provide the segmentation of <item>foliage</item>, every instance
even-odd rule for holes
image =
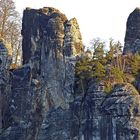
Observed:
[[[130,66],[132,74],[135,76],[137,75],[140,69],[140,55],[138,54],[134,54],[131,58]]]
[[[90,65],[90,59],[89,61],[88,57],[83,57],[76,63],[75,70],[76,75],[77,79],[75,85],[76,85],[75,89],[79,92],[83,91],[81,92],[84,94],[85,93],[86,85],[86,79],[90,78],[90,68],[91,70]]]
[[[117,84],[128,82],[129,83],[133,83],[134,79],[138,74],[140,70],[140,56],[139,54],[135,54],[130,56],[126,56],[122,54],[122,47],[120,43],[121,42],[114,42],[112,38],[110,41],[109,45],[109,49],[106,53],[105,51],[105,47],[104,42],[100,41],[99,39],[95,39],[92,43],[93,58],[92,59],[88,59],[88,57],[84,57],[79,61],[77,62],[76,67],[76,73],[79,77],[80,79],[84,80],[93,79],[104,84],[104,90],[106,93],[110,93],[111,92],[114,85]]]
[[[112,67],[110,70],[111,75],[113,79],[111,79],[117,83],[122,83],[124,80],[124,75],[123,71],[122,71],[117,67]]]
[[[98,60],[101,64],[105,64],[106,62],[106,60],[104,56],[105,56],[105,50],[104,52],[105,46],[105,42],[100,40],[99,38],[95,39],[90,43],[92,44],[91,48],[93,51],[93,58],[94,60]]]
[[[105,74],[105,69],[101,62],[100,62],[97,60],[92,62],[94,63],[91,71],[91,73],[92,77],[97,79],[99,81],[104,78]]]
[[[0,38],[3,38],[8,45],[9,43],[12,48],[13,53],[14,63],[18,63],[16,62],[17,60],[15,59],[17,55],[18,55],[17,50],[19,50],[20,47],[21,49],[21,34],[20,36],[21,28],[21,20],[19,14],[16,10],[15,7],[15,3],[11,0],[0,0],[0,24],[1,22],[0,27]]]
[[[87,57],[83,57],[81,60],[76,63],[76,74],[79,75],[80,79],[85,79],[91,77],[90,72],[91,68],[90,61]]]
[[[104,91],[106,94],[110,94],[111,93],[113,89],[111,85],[107,85],[106,87],[105,85]]]

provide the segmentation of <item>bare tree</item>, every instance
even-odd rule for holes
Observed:
[[[17,59],[15,58],[17,58],[19,54],[18,50],[21,50],[19,49],[21,46],[21,37],[20,33],[21,27],[21,20],[19,14],[16,10],[15,7],[15,3],[11,0],[0,0],[0,38],[3,38],[6,42],[6,43],[10,44],[11,48],[12,46],[13,54],[13,63],[17,63]]]

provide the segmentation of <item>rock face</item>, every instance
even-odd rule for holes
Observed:
[[[76,93],[74,88],[75,78],[74,68],[77,56],[81,54],[83,50],[82,45],[82,40],[78,24],[75,18],[70,20],[67,19],[66,16],[56,9],[47,7],[37,10],[28,8],[24,11],[23,20],[22,37],[23,35],[23,61],[24,65],[20,68],[13,70],[9,70],[9,64],[7,61],[8,53],[3,43],[0,43],[0,63],[1,67],[0,74],[0,95],[5,101],[0,103],[0,127],[3,131],[0,134],[0,140],[77,140],[140,140],[140,135],[139,133],[140,129],[139,119],[140,107],[139,102],[140,96],[134,87],[129,84],[115,86],[112,94],[107,95],[97,88],[96,88],[92,81],[88,83],[88,88],[86,93]]]
[[[23,62],[24,64],[31,63],[31,64],[33,68],[33,77],[37,77],[39,76],[46,85],[47,86],[51,102],[55,107],[62,106],[62,108],[66,108],[68,104],[67,103],[64,96],[70,96],[70,95],[72,91],[68,92],[67,88],[71,89],[68,86],[72,87],[73,81],[72,83],[74,76],[74,72],[72,69],[73,77],[67,70],[66,64],[70,62],[65,58],[65,52],[70,53],[68,54],[73,54],[73,50],[65,51],[64,53],[64,50],[69,50],[66,48],[74,48],[74,46],[73,45],[77,43],[81,48],[82,50],[82,42],[81,35],[80,33],[78,24],[75,19],[68,21],[65,15],[53,8],[42,8],[44,9],[37,10],[31,9],[27,9],[24,11],[23,22],[23,27],[22,31],[23,39]],[[71,79],[65,78],[69,75],[71,75]],[[75,52],[80,54],[80,51]],[[69,46],[66,42],[68,42],[69,40]],[[71,80],[69,81],[67,83],[67,80]],[[77,37],[77,33],[78,35],[78,40]],[[65,87],[66,85],[67,89]]]
[[[64,45],[65,35],[65,25],[68,21],[65,15],[60,12],[56,9],[47,7],[42,9],[37,10],[29,8],[24,11],[23,18],[23,26],[22,30],[23,42],[23,61],[24,65],[20,68],[12,71],[11,82],[11,93],[9,101],[9,107],[6,111],[8,112],[10,109],[11,115],[8,117],[11,118],[11,124],[12,124],[9,135],[16,135],[12,138],[15,139],[36,140],[39,130],[46,115],[49,110],[60,107],[63,109],[69,108],[69,102],[73,101],[73,97],[74,73],[74,66],[76,58],[66,57],[64,50],[67,46]],[[20,127],[22,130],[22,135],[18,135],[12,131],[17,130],[17,132]],[[8,139],[4,132],[1,139]],[[78,29],[74,32],[79,34],[81,33]],[[26,129],[26,134],[23,132],[25,127]],[[71,26],[75,26],[72,22]],[[77,40],[73,40],[74,44]],[[73,54],[70,51],[69,54]],[[81,42],[82,45],[82,39]]]
[[[11,92],[11,83],[10,76],[11,78],[10,74],[11,75],[9,70],[11,62],[11,57],[8,53],[8,51],[4,43],[4,40],[0,39],[0,133],[3,128],[4,128],[4,129],[9,126],[10,122],[9,116],[11,115],[11,112],[9,112],[9,100]]]
[[[0,69],[2,70],[7,69],[7,71],[10,67],[11,61],[11,56],[10,56],[6,46],[3,39],[0,39],[0,67],[1,65]]]
[[[11,74],[11,93],[9,101],[8,100],[9,107],[6,111],[8,112],[10,108],[11,115],[10,115],[12,127],[9,131],[11,132],[20,128],[23,130],[25,128],[27,133],[22,132],[22,135],[16,135],[16,132],[12,133],[17,139],[36,140],[38,133],[43,121],[49,110],[54,109],[59,107],[63,109],[69,109],[69,103],[74,100],[73,96],[74,88],[74,66],[76,61],[76,57],[72,57],[73,52],[70,48],[69,53],[67,47],[74,47],[73,44],[79,43],[82,51],[82,40],[77,21],[74,19],[68,21],[65,15],[58,11],[57,9],[46,7],[38,10],[28,8],[24,11],[23,18],[22,37],[23,35],[23,67],[13,70]],[[72,29],[67,30],[67,22],[70,22]],[[66,39],[72,42],[69,46],[65,45]],[[8,139],[4,132],[1,139]],[[66,49],[68,54],[72,55],[66,56]],[[71,36],[65,37],[67,33]],[[76,36],[77,33],[79,35],[77,40]],[[80,51],[77,51],[77,54],[80,54]],[[72,35],[74,31],[75,36]],[[21,127],[24,126],[24,128]]]
[[[123,49],[124,54],[132,53],[133,54],[137,52],[140,53],[140,25],[139,27],[140,23],[140,8],[136,8],[129,16],[127,22],[126,31],[125,40],[124,51]]]
[[[139,116],[140,106],[139,102],[140,98],[139,94],[135,90],[135,88],[128,84],[115,87],[113,93],[107,97],[102,91],[95,91],[91,88],[88,93],[85,97],[79,96],[70,105],[70,109],[66,110],[59,108],[55,110],[51,110],[46,117],[46,119],[42,125],[41,130],[38,137],[39,140],[46,140],[44,139],[51,140],[51,139],[58,140],[58,139],[65,140],[136,140],[140,139],[139,130],[140,130],[139,121],[140,117]]]
[[[74,56],[82,53],[83,51],[83,46],[81,34],[79,28],[79,26],[77,22],[76,18],[74,18],[66,22],[65,27],[65,31],[64,46],[64,51],[66,56]]]

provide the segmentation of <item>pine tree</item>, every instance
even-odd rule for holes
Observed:
[[[92,69],[92,70],[90,75],[94,78],[95,78],[99,81],[101,81],[105,76],[105,67],[101,64],[103,63],[101,63],[97,60],[92,62],[94,63]]]
[[[137,75],[140,69],[140,55],[136,53],[137,54],[132,55],[131,57],[130,66],[131,72],[135,77]]]
[[[100,63],[105,64],[106,63],[105,54],[104,47],[105,49],[105,42],[104,42],[99,39],[95,39],[95,41],[94,39],[92,43],[93,51],[93,58],[94,60],[98,60]]]

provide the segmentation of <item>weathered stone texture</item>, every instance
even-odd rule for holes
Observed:
[[[0,97],[3,97],[4,102],[0,103],[0,126],[3,130],[0,136],[0,140],[77,140],[140,140],[140,116],[140,96],[134,87],[129,84],[117,85],[113,90],[112,94],[107,95],[96,86],[94,81],[87,83],[87,88],[86,93],[75,93],[74,85],[75,79],[75,64],[77,57],[76,56],[83,52],[82,45],[82,40],[78,24],[75,18],[70,20],[67,19],[66,16],[56,9],[47,7],[37,10],[28,8],[24,11],[23,18],[23,26],[22,30],[23,42],[23,61],[24,65],[20,68],[10,71],[9,68],[9,64],[6,60],[8,55],[5,45],[0,43]],[[1,94],[7,95],[3,96]]]
[[[123,49],[124,54],[132,53],[133,54],[137,52],[140,53],[140,8],[136,8],[129,16],[127,20],[126,31],[125,39],[124,50]]]
[[[5,45],[4,40],[0,39],[0,133],[4,127],[5,130],[10,124],[10,118],[11,112],[9,112],[9,101],[11,90],[11,81],[10,76],[11,78],[10,74],[11,76],[9,69],[11,60],[11,56],[9,56],[8,51]]]
[[[68,110],[64,110],[61,108],[48,112],[46,119],[42,125],[42,128],[37,139],[42,140],[48,139],[49,140],[55,139],[54,140],[62,139],[60,140],[136,140],[140,139],[139,130],[140,129],[139,122],[140,117],[139,116],[140,106],[139,102],[140,98],[139,94],[136,92],[134,87],[128,84],[115,87],[113,93],[107,96],[103,92],[99,91],[95,91],[87,94],[84,98],[80,95],[70,104],[70,108]]]
[[[64,46],[64,51],[66,56],[75,56],[82,53],[83,51],[83,46],[82,39],[78,23],[77,22],[76,18],[74,18],[70,20],[65,23],[65,31]]]
[[[73,97],[74,73],[74,66],[76,61],[76,57],[65,57],[64,52],[65,23],[67,20],[66,16],[57,10],[53,8],[46,8],[41,9],[37,10],[28,8],[24,11],[23,20],[22,37],[23,35],[23,61],[24,65],[20,68],[12,71],[11,83],[11,93],[9,103],[10,105],[9,110],[12,112],[10,118],[12,118],[11,122],[12,124],[10,131],[17,130],[23,123],[27,133],[21,136],[14,136],[20,139],[24,135],[24,139],[29,140],[34,140],[37,136],[43,120],[46,115],[48,110],[52,108],[56,108],[60,107],[64,109],[69,108],[69,102],[73,101]],[[6,139],[4,132],[1,139]],[[17,134],[13,131],[14,135]],[[11,131],[9,135],[13,133]]]
[[[31,9],[27,9],[24,11],[23,22],[23,27],[22,31],[23,39],[23,62],[26,63],[31,63],[31,64],[33,68],[33,77],[37,77],[38,74],[41,77],[48,88],[48,92],[52,102],[51,102],[54,106],[55,107],[61,106],[65,109],[68,105],[65,101],[64,96],[68,94],[65,89],[65,83],[67,87],[69,79],[67,78],[66,78],[68,73],[66,64],[70,62],[66,60],[64,53],[64,49],[65,27],[65,22],[67,22],[67,19],[65,15],[61,13],[57,10],[53,8],[46,8],[48,7],[38,10]],[[71,71],[73,76],[71,77],[73,80],[74,72]],[[71,86],[72,83],[68,85]],[[72,41],[75,42],[77,41]]]

